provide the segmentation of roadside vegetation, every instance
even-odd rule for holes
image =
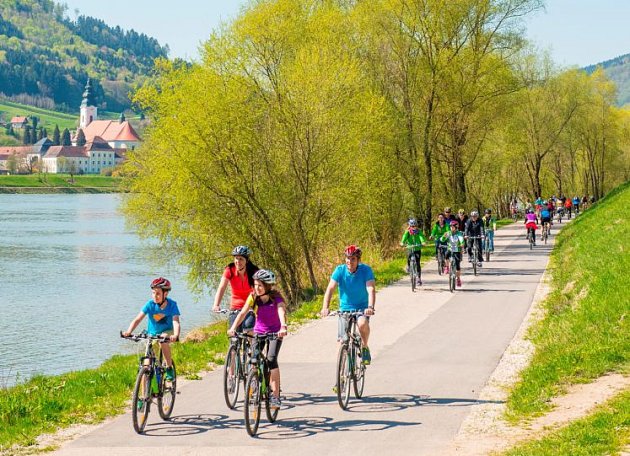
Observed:
[[[564,392],[568,385],[588,382],[610,372],[630,373],[630,320],[627,289],[627,275],[630,268],[627,240],[630,235],[630,227],[627,222],[630,202],[630,183],[626,183],[613,191],[591,209],[582,214],[559,234],[550,261],[552,276],[552,290],[544,303],[545,317],[531,330],[530,337],[536,348],[531,364],[522,372],[521,378],[509,396],[507,416],[514,423],[542,414],[550,409],[550,399]],[[533,443],[526,448],[535,449],[542,444],[551,452],[535,454],[604,454],[598,449],[604,444],[619,450],[622,443],[630,444],[630,394],[626,391],[593,415],[560,431],[538,443]],[[578,445],[570,440],[580,441],[584,449],[579,452],[553,453],[554,445]],[[529,452],[507,454],[534,454]]]
[[[78,175],[39,173],[38,174],[22,175],[0,175],[0,192],[7,187],[14,187],[13,191],[17,193],[26,192],[19,189],[23,187],[36,187],[43,190],[52,188],[77,189],[93,188],[110,191],[117,191],[121,184],[121,179],[109,176],[93,175]]]

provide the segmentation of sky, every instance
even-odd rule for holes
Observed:
[[[546,10],[535,13],[526,21],[527,35],[539,49],[550,51],[555,62],[563,66],[584,66],[604,61],[630,52],[630,28],[627,23],[630,16],[630,0],[546,0]],[[199,56],[198,47],[221,22],[225,22],[235,17],[248,0],[190,0],[181,4],[172,0],[61,0],[69,6],[68,15],[74,19],[76,8],[82,14],[102,19],[110,26],[118,25],[125,29],[132,29],[156,38],[162,44],[168,44],[171,51],[170,56],[197,60]]]

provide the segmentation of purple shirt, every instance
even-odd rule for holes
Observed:
[[[254,299],[251,294],[247,301],[250,303],[256,314],[256,322],[254,328],[255,334],[275,333],[280,331],[281,327],[281,323],[278,311],[278,306],[284,302],[283,298],[281,296],[277,296],[269,300],[263,304],[260,298]]]

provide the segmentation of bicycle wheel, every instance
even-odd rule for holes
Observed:
[[[177,379],[175,362],[173,360],[173,381],[168,381],[165,374],[162,375],[160,388],[161,394],[158,398],[158,410],[160,415],[163,420],[169,420],[173,410],[177,392],[176,387]]]
[[[251,436],[255,435],[259,426],[261,409],[261,398],[260,383],[256,367],[252,368],[248,374],[245,386],[245,391],[244,414],[247,433]]]
[[[132,397],[132,418],[134,430],[138,433],[141,434],[145,428],[150,409],[151,397],[151,374],[149,369],[145,367],[140,370],[137,377]]]
[[[338,355],[337,368],[336,388],[338,403],[343,410],[346,410],[349,401],[350,391],[350,381],[351,383],[348,348],[345,344],[340,347]]]
[[[354,394],[357,399],[361,398],[363,394],[365,381],[365,376],[366,366],[362,362],[360,355],[359,357],[360,348],[355,346],[354,351],[354,363],[353,384]]]
[[[443,274],[444,262],[444,258],[441,249],[438,249],[437,260],[438,275],[442,275]]]
[[[265,397],[265,409],[267,418],[270,423],[274,423],[276,420],[280,409],[271,409],[270,402],[270,398],[272,393],[271,391],[271,387],[269,379],[269,374],[267,374],[267,379],[266,383],[267,387],[267,390],[264,395]]]
[[[487,239],[485,242],[485,261],[488,262],[490,261],[490,253],[489,242]]]
[[[454,291],[456,287],[456,280],[455,263],[451,262],[449,274],[449,286],[450,292]]]
[[[547,244],[548,234],[548,229],[545,229],[544,232],[543,236],[544,240],[544,243]]]
[[[415,292],[416,284],[416,279],[417,275],[416,270],[415,260],[411,260],[413,261],[410,261],[409,269],[410,273],[411,285],[412,292]]]
[[[477,274],[477,269],[478,257],[478,253],[476,249],[473,249],[473,270],[475,277]]]
[[[239,372],[240,362],[236,345],[231,345],[227,353],[224,366],[224,374],[223,378],[224,382],[224,395],[226,404],[230,409],[234,409],[237,401],[240,384]]]
[[[531,251],[533,248],[533,238],[531,233],[529,233],[528,236],[529,246]]]

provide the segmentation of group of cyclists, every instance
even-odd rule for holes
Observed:
[[[459,209],[455,216],[450,207],[446,207],[443,212],[438,214],[435,222],[432,227],[429,238],[434,240],[436,258],[440,249],[444,249],[446,259],[454,258],[457,277],[457,287],[461,287],[461,265],[463,251],[467,250],[469,262],[481,267],[484,260],[482,252],[486,249],[490,252],[494,252],[494,232],[496,228],[496,218],[490,208],[486,209],[482,218],[477,210],[472,210],[469,216],[464,209]],[[418,285],[422,285],[420,264],[421,256],[421,246],[427,241],[420,230],[416,219],[410,218],[399,245],[408,249],[407,269],[414,260],[419,277]],[[473,258],[473,245],[477,244],[477,258]],[[445,264],[443,272],[448,273],[449,266]]]
[[[510,202],[510,209],[513,219],[517,220],[523,209],[526,214],[531,212],[536,214],[539,219],[542,219],[545,207],[552,218],[557,215],[561,218],[566,216],[570,219],[574,213],[576,216],[580,211],[585,209],[596,201],[594,197],[585,195],[581,198],[576,195],[573,198],[562,195],[558,197],[554,195],[544,200],[540,195],[532,202],[528,201],[523,205],[514,197]]]

